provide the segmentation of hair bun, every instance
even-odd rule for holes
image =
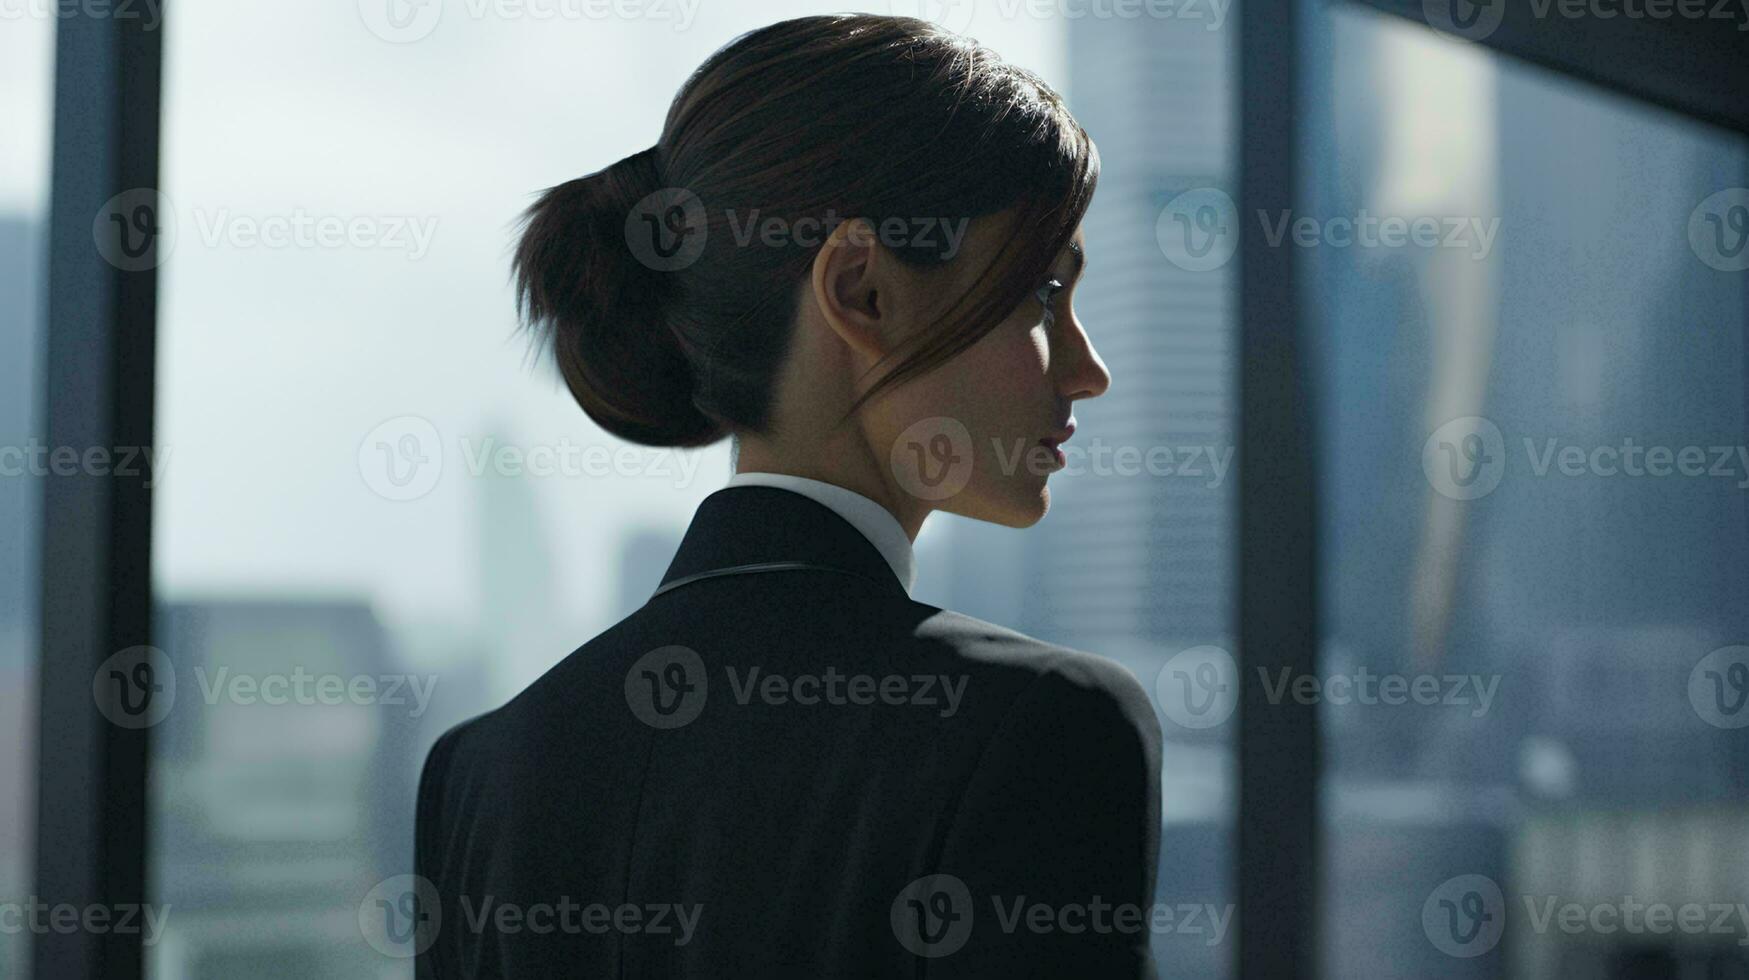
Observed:
[[[652,220],[662,222],[675,206],[661,195],[663,191],[655,146],[597,172],[547,189],[524,215],[524,225],[512,265],[520,317],[551,349],[566,385],[586,413],[604,429],[630,442],[663,446],[698,446],[719,440],[727,431],[695,405],[696,374],[664,315],[662,299],[672,273],[683,267],[674,251],[654,240]]]

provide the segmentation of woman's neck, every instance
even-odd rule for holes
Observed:
[[[931,509],[922,501],[900,490],[875,462],[854,426],[845,426],[842,435],[805,445],[786,444],[781,440],[764,437],[737,436],[733,441],[732,467],[735,473],[760,472],[782,474],[811,479],[841,487],[872,499],[894,516],[913,543]]]

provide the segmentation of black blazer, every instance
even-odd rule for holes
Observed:
[[[658,593],[638,611],[575,651],[509,703],[443,734],[426,759],[417,800],[416,873],[425,880],[419,977],[1152,976],[1147,927],[1158,853],[1160,733],[1147,695],[1118,664],[911,600],[873,544],[828,508],[784,488],[727,487],[702,502]]]

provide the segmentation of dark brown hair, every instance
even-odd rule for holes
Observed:
[[[939,320],[887,357],[903,356],[851,408],[944,362],[976,342],[1035,292],[1084,215],[1097,179],[1098,154],[1057,94],[1034,74],[1005,63],[974,41],[920,20],[871,14],[798,18],[750,32],[718,51],[693,73],[674,99],[657,144],[592,174],[549,188],[528,211],[513,265],[520,314],[552,353],[571,392],[592,420],[622,438],[648,445],[699,447],[734,431],[765,431],[773,388],[794,325],[795,290],[812,265],[819,241],[745,239],[749,221],[795,230],[850,218],[953,221],[1013,210],[1013,230],[978,283]],[[936,267],[955,257],[940,234],[899,242],[891,250],[910,264]]]

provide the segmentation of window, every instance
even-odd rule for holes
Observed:
[[[1623,907],[1743,902],[1742,832],[1749,823],[1749,747],[1737,726],[1749,624],[1745,539],[1745,289],[1743,239],[1749,154],[1744,138],[1566,80],[1391,17],[1339,7],[1314,43],[1331,93],[1308,141],[1314,219],[1304,238],[1314,291],[1309,308],[1322,379],[1324,636],[1318,693],[1325,743],[1324,971],[1330,976],[1729,976],[1743,969],[1742,926],[1636,931]],[[1576,931],[1548,918],[1572,905],[1585,917]]]
[[[41,483],[46,478],[40,416],[42,339],[55,24],[49,17],[21,16],[0,31],[0,122],[8,136],[0,146],[0,365],[0,895],[9,901],[31,894],[37,785],[38,535]],[[0,933],[0,975],[24,975],[29,969],[29,932],[9,930]]]

